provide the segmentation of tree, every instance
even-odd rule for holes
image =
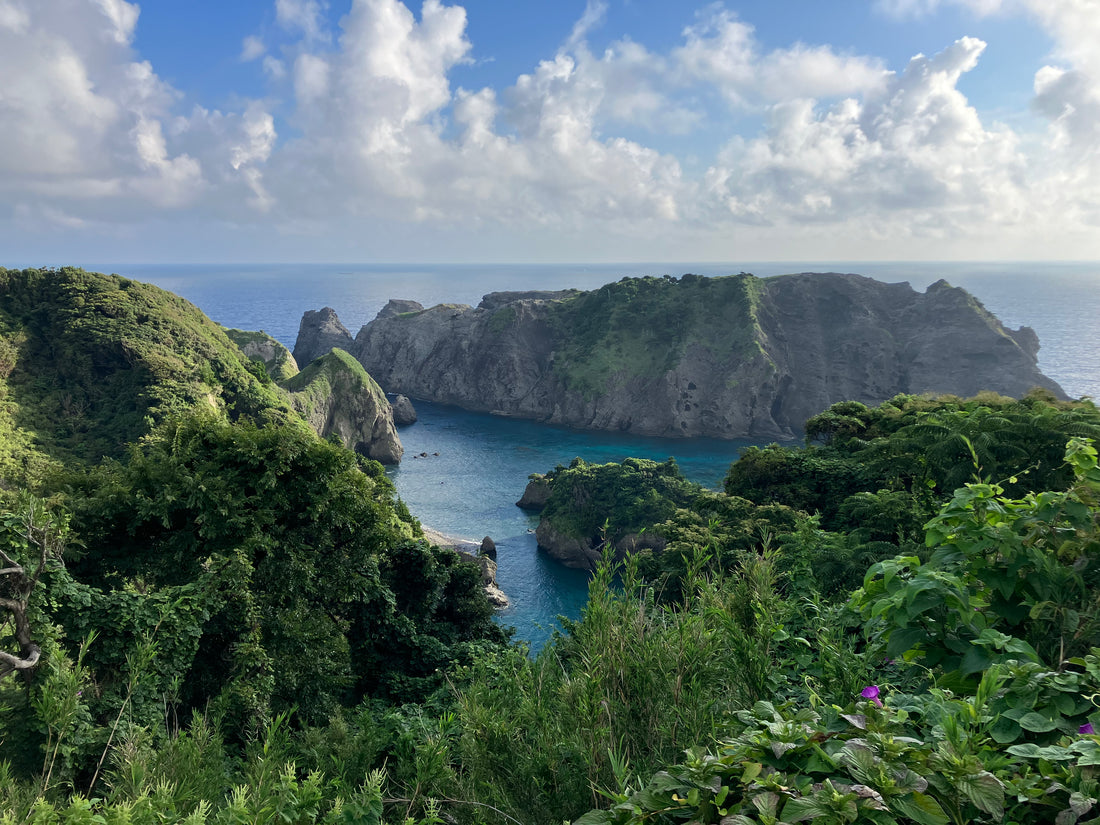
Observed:
[[[18,654],[0,648],[0,680],[18,672],[29,680],[41,658],[41,650],[32,630],[29,612],[30,600],[48,563],[60,563],[68,528],[66,516],[56,514],[41,500],[25,493],[20,496],[18,509],[6,515],[0,525],[0,607],[7,613],[2,625],[4,646],[18,646]]]

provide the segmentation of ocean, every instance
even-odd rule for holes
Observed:
[[[86,268],[150,282],[186,298],[223,326],[266,331],[292,350],[303,311],[332,306],[353,336],[391,298],[415,299],[426,306],[444,302],[476,305],[487,292],[508,290],[594,288],[626,276],[680,274],[723,275],[746,271],[762,276],[808,271],[854,272],[889,282],[906,281],[920,291],[941,278],[969,290],[1008,327],[1031,326],[1040,337],[1039,367],[1071,396],[1100,398],[1100,263],[773,263],[724,264],[472,265],[370,265],[324,264],[90,265]],[[717,488],[730,464],[749,441],[669,440],[577,431],[418,402],[419,422],[400,430],[406,459],[390,473],[401,496],[421,521],[442,532],[476,541],[490,535],[498,546],[498,582],[513,604],[499,614],[500,622],[516,628],[516,637],[541,647],[557,625],[557,617],[577,618],[586,598],[587,574],[554,564],[538,552],[533,533],[538,519],[514,507],[531,473],[547,471],[578,456],[590,462],[605,462],[635,456],[662,460],[673,455],[688,478]]]

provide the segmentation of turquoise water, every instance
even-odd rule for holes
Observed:
[[[803,271],[856,272],[890,282],[907,281],[921,291],[940,277],[969,290],[1008,326],[1031,325],[1041,338],[1040,367],[1072,396],[1100,396],[1100,264],[912,263],[825,263],[816,264],[748,263],[721,264],[452,266],[250,265],[108,265],[87,267],[151,282],[189,299],[222,325],[264,330],[292,349],[303,311],[331,305],[353,335],[391,298],[412,298],[427,306],[443,302],[476,304],[485,293],[503,290],[594,288],[625,276],[694,273],[714,276],[746,271],[762,276]],[[578,616],[586,595],[586,574],[560,567],[538,553],[531,531],[538,522],[515,506],[530,473],[544,472],[577,456],[596,463],[636,456],[661,460],[674,455],[688,478],[716,487],[745,442],[660,440],[563,429],[419,402],[420,421],[400,431],[407,459],[392,473],[400,493],[418,519],[442,532],[479,541],[487,534],[498,544],[498,582],[514,603],[500,618],[517,628],[517,637],[539,645],[548,637],[557,615]]]
[[[748,441],[693,440],[680,442],[573,430],[467,412],[456,408],[422,402],[416,405],[420,420],[399,432],[406,451],[402,464],[391,473],[402,497],[421,521],[447,534],[479,540],[488,534],[497,545],[498,583],[513,605],[499,614],[502,622],[517,627],[517,635],[539,646],[547,637],[557,615],[578,616],[586,595],[587,574],[558,565],[538,551],[533,532],[539,519],[515,506],[531,473],[545,472],[578,456],[592,463],[604,463],[632,456],[662,461],[674,454],[685,476],[711,487],[719,487],[728,467]]]

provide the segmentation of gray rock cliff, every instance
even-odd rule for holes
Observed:
[[[362,366],[343,350],[333,349],[327,354],[315,359],[302,371],[281,385],[289,392],[292,405],[323,438],[335,434],[345,446],[384,464],[397,464],[404,453],[393,421],[392,408],[378,384],[363,370]]]
[[[393,412],[393,417],[395,425],[400,426],[406,426],[417,422],[417,414],[414,407],[408,397],[403,395],[398,395],[390,402]]]
[[[412,312],[417,312],[421,311],[425,308],[418,302],[410,300],[394,299],[390,299],[384,307],[376,316],[375,320],[388,318]]]
[[[983,389],[1018,397],[1037,385],[1065,398],[1063,391],[1036,368],[1037,339],[1031,329],[1008,330],[970,294],[940,281],[921,294],[905,283],[887,284],[857,275],[804,273],[763,279],[750,276],[625,279],[590,292],[492,293],[476,308],[452,303],[376,319],[362,328],[349,350],[388,392],[568,426],[668,437],[794,437],[809,417],[844,399],[876,404],[899,393],[951,393],[969,396]]]
[[[294,347],[293,355],[298,365],[305,365],[335,348],[350,350],[353,340],[351,334],[340,321],[335,311],[329,307],[325,307],[320,310],[311,310],[304,313]]]
[[[533,474],[530,479],[520,499],[516,502],[516,506],[526,510],[539,511],[543,509],[549,499],[551,491],[550,481],[543,474]]]

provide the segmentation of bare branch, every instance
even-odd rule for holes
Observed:
[[[23,659],[10,654],[0,651],[0,663],[3,663],[5,672],[11,672],[11,670],[26,670],[36,666],[41,656],[41,650],[38,645],[32,643],[28,653]]]

